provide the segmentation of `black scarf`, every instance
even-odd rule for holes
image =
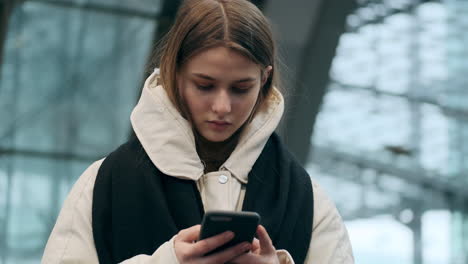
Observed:
[[[94,240],[100,263],[118,263],[139,254],[152,255],[158,247],[170,239],[181,230],[200,223],[204,213],[202,202],[195,182],[165,175],[155,167],[144,151],[136,137],[112,152],[104,161],[98,172],[93,192],[92,223]],[[313,197],[311,181],[306,172],[283,146],[277,135],[273,133],[249,174],[243,210],[258,212],[261,216],[261,224],[265,226],[276,249],[286,249],[292,256],[296,263],[304,263],[312,234],[313,206]]]

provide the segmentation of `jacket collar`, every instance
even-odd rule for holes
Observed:
[[[196,151],[195,140],[191,127],[187,120],[182,117],[170,100],[162,86],[157,84],[157,79],[159,72],[156,70],[145,82],[141,97],[131,115],[131,122],[135,133],[152,162],[164,174],[182,179],[197,180],[204,174],[204,167]],[[241,182],[246,184],[248,175],[270,136],[276,128],[282,116],[284,109],[284,101],[280,92],[275,87],[272,94],[267,102],[267,106],[257,113],[252,122],[245,127],[240,137],[238,144],[226,162],[221,166],[220,170],[227,170]]]

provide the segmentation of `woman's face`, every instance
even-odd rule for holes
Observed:
[[[260,90],[271,71],[271,65],[264,69],[260,66],[241,54],[231,49],[221,46],[208,49],[197,54],[187,61],[177,75],[177,83],[183,98],[187,105],[196,130],[206,139],[213,142],[221,142],[226,140],[244,124],[251,114],[259,95]]]

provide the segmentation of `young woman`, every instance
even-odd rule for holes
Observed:
[[[131,115],[131,123],[136,136],[103,159],[92,164],[77,181],[66,200],[47,244],[42,263],[280,263],[354,263],[352,252],[345,227],[334,205],[285,148],[274,131],[280,121],[284,108],[283,97],[276,87],[277,79],[275,46],[267,20],[254,5],[245,0],[187,0],[180,8],[175,23],[160,48],[159,67],[146,81],[140,100]],[[202,216],[208,210],[256,211],[262,216],[262,224],[257,229],[257,239],[252,243],[241,244],[212,255],[204,255],[230,240],[235,234],[228,232],[197,242]]]

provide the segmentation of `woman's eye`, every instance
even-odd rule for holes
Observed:
[[[204,91],[208,91],[214,87],[211,85],[196,85],[199,90]]]
[[[233,92],[237,94],[244,94],[249,92],[250,90],[250,88],[238,88],[234,87],[233,89],[232,87]]]

